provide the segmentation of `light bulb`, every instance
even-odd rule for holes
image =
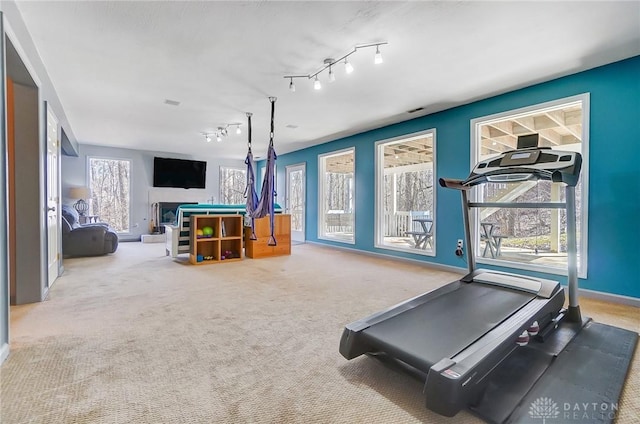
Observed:
[[[221,136],[219,134],[218,136],[217,134],[216,139],[217,142],[221,142],[222,140]]]
[[[335,80],[335,72],[334,74],[331,67],[329,67],[329,80],[330,82],[334,82]]]
[[[383,59],[381,54],[379,50],[379,46],[376,46],[376,53],[374,58],[374,62],[375,64],[379,64],[383,63]]]
[[[206,138],[206,142],[211,142],[211,137],[210,135],[206,135],[205,140]]]
[[[240,126],[237,126],[236,133],[238,135],[242,134],[242,130],[241,130]]]
[[[293,80],[292,78],[289,85],[289,89],[291,92],[295,92],[296,90],[295,86],[293,82]]]
[[[347,59],[345,59],[345,70],[347,74],[353,73],[354,69],[350,62],[349,63]]]
[[[314,83],[314,89],[316,90],[320,90],[322,86],[321,85],[320,81],[318,79],[317,75],[316,75]]]

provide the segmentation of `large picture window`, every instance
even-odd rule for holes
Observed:
[[[376,143],[376,247],[385,248],[429,255],[435,255],[435,200],[434,191],[435,174],[435,129]]]
[[[583,164],[579,183],[576,188],[577,230],[579,277],[587,278],[586,252],[588,161],[588,134],[589,98],[587,94],[523,109],[472,120],[472,164],[509,150],[515,149],[518,136],[535,133],[539,134],[539,147],[547,147],[554,150],[577,151],[583,155]],[[564,209],[480,208],[474,214],[475,229],[472,234],[478,262],[492,263],[518,268],[560,274],[565,274],[567,269],[566,230],[566,215]],[[545,181],[528,181],[508,184],[488,183],[475,188],[474,197],[481,202],[565,202],[565,192],[562,184]]]
[[[318,234],[319,238],[349,243],[354,243],[355,188],[355,148],[348,149],[319,156],[319,212]]]
[[[220,167],[220,204],[244,204],[246,201],[245,197],[246,183],[246,170],[233,168]]]
[[[129,160],[96,158],[89,158],[89,183],[91,194],[91,199],[89,207],[89,214],[97,217],[98,221],[107,223],[119,233],[130,233],[130,186],[131,164]]]

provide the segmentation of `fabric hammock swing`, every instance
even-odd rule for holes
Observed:
[[[254,228],[254,219],[270,215],[270,237],[268,243],[269,246],[276,246],[277,242],[274,235],[274,224],[275,202],[276,191],[275,190],[275,167],[277,156],[274,147],[274,127],[275,97],[269,97],[271,104],[271,113],[270,136],[265,174],[259,200],[255,188],[255,175],[253,169],[253,157],[251,149],[251,114],[247,114],[249,121],[248,138],[248,153],[244,163],[247,165],[247,187],[245,192],[247,200],[246,205],[247,216],[251,216],[251,227],[252,229],[251,240],[256,240]]]

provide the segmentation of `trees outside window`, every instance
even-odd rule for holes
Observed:
[[[246,170],[233,168],[220,167],[220,204],[244,204],[246,201],[245,195],[246,185]]]
[[[91,195],[89,214],[97,216],[100,222],[106,222],[119,233],[130,233],[130,186],[131,164],[130,160],[96,158],[89,158],[89,183]]]
[[[319,156],[319,209],[318,237],[320,238],[349,243],[355,243],[354,227],[355,205],[355,148],[348,149]]]
[[[376,247],[393,249],[428,255],[435,255],[435,129],[422,132],[376,143],[376,207],[377,211],[376,234]]]

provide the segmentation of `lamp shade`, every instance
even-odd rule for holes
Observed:
[[[86,199],[90,197],[90,189],[87,187],[72,187],[69,191],[69,198],[72,199]]]

